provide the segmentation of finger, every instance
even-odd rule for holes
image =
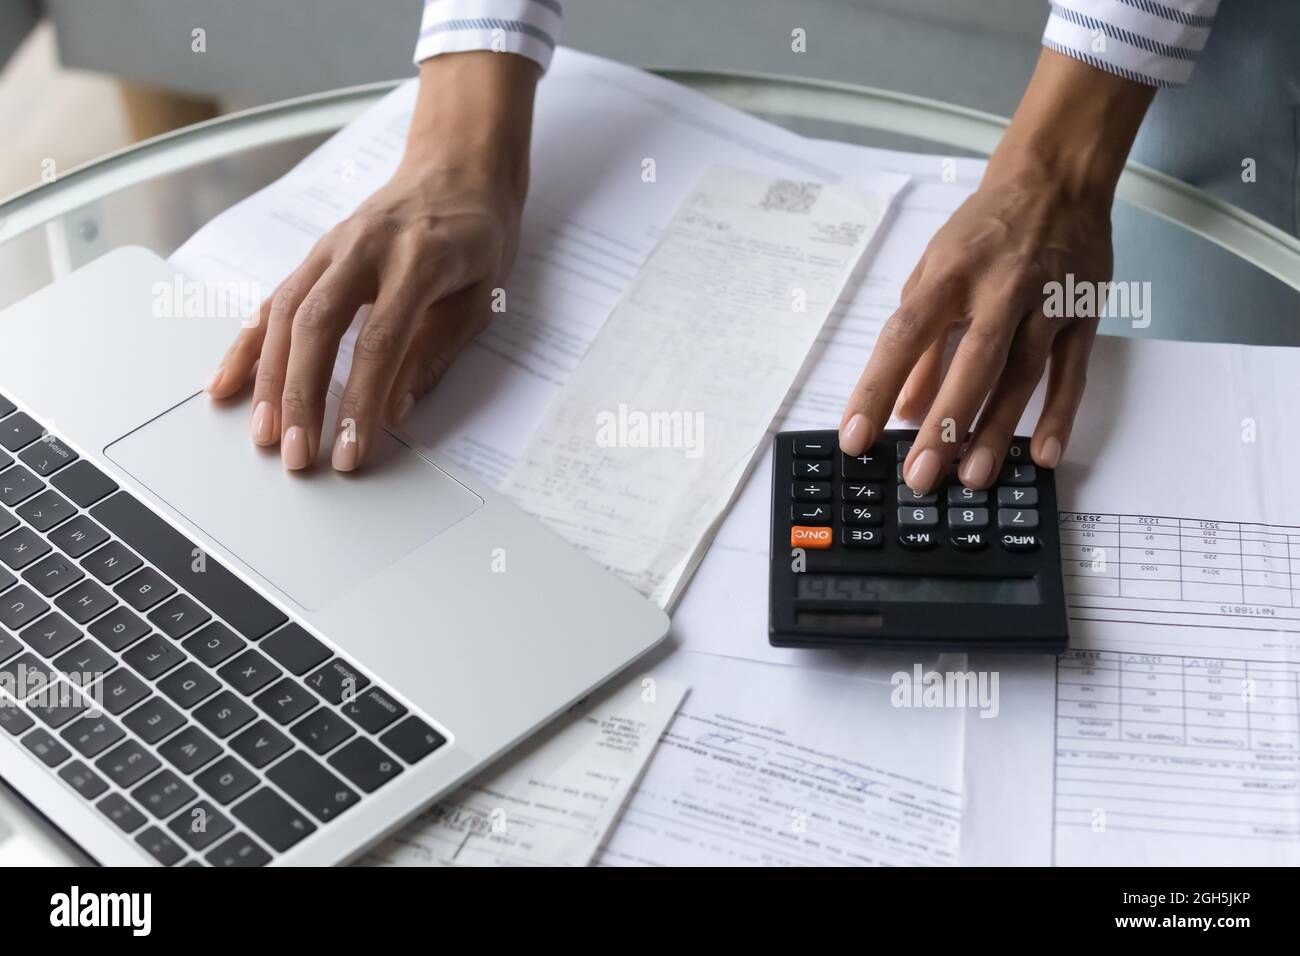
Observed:
[[[390,393],[388,407],[389,422],[399,423],[420,398],[435,388],[456,358],[487,323],[490,291],[486,283],[479,283],[437,303],[428,310],[425,321],[407,353]]]
[[[255,322],[242,328],[225,354],[207,387],[207,391],[212,397],[220,399],[229,397],[239,391],[250,377],[260,355],[265,337],[272,300],[268,299],[260,305]]]
[[[1002,374],[987,401],[958,471],[959,478],[966,487],[980,489],[988,488],[997,474],[1025,408],[1045,370],[1055,336],[1059,326],[1039,313],[1021,324],[1015,336]]]
[[[1031,456],[1038,465],[1045,468],[1055,468],[1068,444],[1076,414],[1085,389],[1089,356],[1099,324],[1095,321],[1074,322],[1058,335],[1052,348],[1050,373],[1043,408],[1031,442]]]
[[[360,307],[372,300],[375,284],[364,261],[355,255],[331,265],[303,299],[293,316],[290,348],[286,366],[280,404],[282,420],[281,456],[284,466],[291,471],[306,468],[318,455],[327,393],[340,339]]]
[[[257,371],[254,389],[251,428],[252,439],[258,446],[274,445],[280,438],[280,410],[285,371],[290,348],[293,316],[304,298],[328,266],[328,260],[322,257],[308,260],[276,289],[269,301],[261,351],[257,361]]]
[[[948,323],[945,317],[952,314],[948,309],[952,301],[944,284],[929,286],[921,283],[884,325],[865,368],[851,395],[839,427],[839,442],[843,452],[851,456],[861,454],[873,442],[889,418],[899,392],[918,360]]]
[[[949,336],[941,334],[917,361],[901,391],[895,409],[895,416],[906,422],[920,422],[928,411],[939,389],[942,376],[943,362]]]

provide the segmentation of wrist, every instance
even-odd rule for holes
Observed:
[[[1055,189],[1073,201],[1104,203],[1108,209],[1121,173],[1155,89],[1105,72],[1049,50],[1044,50],[1029,86],[1001,142],[990,159],[986,178],[993,182],[1015,180],[1022,183]]]

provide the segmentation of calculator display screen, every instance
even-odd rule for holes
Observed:
[[[1035,578],[982,578],[947,576],[812,574],[797,574],[797,599],[807,601],[887,603],[892,602],[931,603],[1040,604],[1038,583]]]

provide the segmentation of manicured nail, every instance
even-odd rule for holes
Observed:
[[[841,451],[850,456],[856,456],[862,454],[866,449],[870,441],[869,426],[866,417],[863,413],[857,412],[851,417],[846,426],[840,431],[839,440]]]
[[[400,424],[410,413],[415,403],[414,395],[408,393],[401,400],[394,414],[393,423]]]
[[[358,444],[355,434],[355,430],[351,427],[346,427],[339,432],[335,441],[331,458],[333,468],[340,471],[352,471],[357,467],[358,453]]]
[[[220,366],[216,371],[206,387],[206,391],[209,393],[216,391],[221,385],[225,376],[225,371],[224,366]]]
[[[978,447],[967,455],[960,468],[960,478],[965,486],[980,488],[985,487],[991,479],[994,466],[994,457],[992,451],[985,447]]]
[[[301,426],[293,426],[288,429],[282,438],[281,445],[282,460],[285,468],[291,470],[300,470],[308,466],[310,455],[306,431]]]
[[[264,400],[259,402],[254,412],[251,425],[251,433],[253,441],[260,445],[266,445],[273,442],[273,413],[270,401]]]
[[[938,477],[941,465],[939,457],[933,449],[925,449],[918,454],[906,476],[906,483],[914,491],[920,493],[927,493]]]
[[[1048,468],[1055,468],[1059,462],[1062,450],[1060,441],[1054,437],[1050,437],[1045,439],[1041,447],[1040,458],[1042,466]]]

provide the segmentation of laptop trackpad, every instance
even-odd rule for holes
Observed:
[[[355,474],[338,473],[328,466],[329,442],[314,467],[298,474],[284,471],[277,449],[260,449],[249,440],[249,402],[217,404],[201,393],[108,446],[106,457],[306,609],[318,610],[370,576],[392,564],[482,506],[482,498],[385,432],[367,465]],[[331,395],[325,421],[336,422],[337,400]]]

